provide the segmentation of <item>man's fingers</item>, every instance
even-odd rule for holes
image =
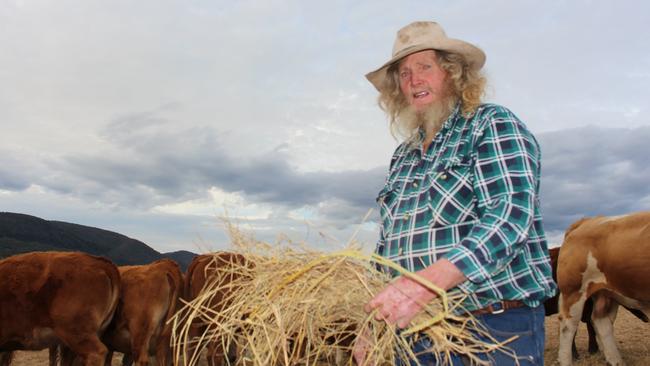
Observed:
[[[396,310],[394,309],[387,309],[384,305],[384,307],[377,308],[375,313],[374,318],[379,321],[383,320],[389,324],[393,324],[395,323],[397,319],[396,314]]]
[[[396,323],[397,327],[401,329],[403,329],[408,327],[410,323],[410,319],[400,318]]]
[[[377,294],[364,306],[364,310],[368,313],[369,313],[374,309],[380,306],[384,303],[385,303],[386,292],[388,288],[386,288]]]
[[[372,312],[375,309],[382,303],[382,295],[383,291],[373,297],[369,302],[364,305],[364,310],[368,313]]]
[[[385,310],[383,307],[379,307],[381,308],[375,309],[374,318],[379,321],[381,320],[385,320],[387,321],[390,316],[391,315],[389,311]]]
[[[365,363],[366,351],[365,347],[362,349],[355,349],[354,353],[354,357],[357,364],[358,365],[364,365]]]
[[[374,299],[372,300],[364,305],[364,310],[367,314],[368,313],[372,312],[373,309],[377,307],[373,301]]]

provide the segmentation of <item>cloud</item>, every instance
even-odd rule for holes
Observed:
[[[25,172],[25,159],[15,152],[5,148],[0,147],[0,189],[15,191],[21,191],[27,189],[32,182],[32,178]]]
[[[538,136],[543,155],[542,162],[542,180],[541,195],[543,212],[546,226],[548,230],[555,233],[562,232],[574,221],[584,216],[605,215],[617,215],[640,210],[650,210],[650,185],[650,167],[647,162],[650,151],[650,127],[641,127],[632,129],[608,128],[589,126],[540,134]]]
[[[19,191],[36,184],[44,189],[121,209],[147,210],[157,206],[169,206],[191,200],[206,199],[213,186],[225,192],[240,194],[248,202],[264,203],[293,209],[308,206],[318,207],[322,202],[344,202],[348,210],[335,210],[330,203],[323,212],[326,219],[342,222],[355,215],[361,218],[366,210],[374,205],[374,194],[380,189],[385,171],[384,166],[368,170],[348,170],[337,172],[300,172],[290,164],[290,159],[283,150],[276,148],[255,157],[241,157],[223,147],[217,131],[210,127],[188,127],[163,117],[163,113],[158,110],[117,118],[106,125],[99,134],[103,144],[100,150],[84,151],[47,158],[50,164],[30,169],[18,169],[20,165],[29,166],[15,158],[11,162],[5,154],[5,167],[13,168],[1,171],[0,182],[4,190]]]

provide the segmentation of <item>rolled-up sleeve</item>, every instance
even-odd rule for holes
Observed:
[[[528,238],[529,229],[533,222],[538,183],[539,161],[539,150],[535,139],[521,122],[504,107],[488,115],[479,124],[476,132],[474,178],[473,186],[477,201],[478,220],[468,236],[464,238],[447,253],[446,257],[460,269],[469,280],[458,286],[464,291],[471,292],[477,285],[491,278],[505,268],[521,249]]]

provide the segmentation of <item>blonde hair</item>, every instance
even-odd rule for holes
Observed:
[[[438,65],[447,73],[447,84],[449,89],[450,101],[453,105],[457,101],[461,102],[461,112],[464,116],[469,117],[474,114],[481,103],[485,91],[486,79],[481,71],[470,66],[462,55],[434,49]],[[404,126],[400,126],[399,116],[409,105],[400,88],[398,69],[400,62],[396,62],[388,67],[378,100],[379,107],[389,115],[391,133],[395,136],[397,132],[401,132],[407,140],[412,139],[417,131],[410,131]]]

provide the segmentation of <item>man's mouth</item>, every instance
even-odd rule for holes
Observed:
[[[429,93],[428,91],[422,91],[414,93],[413,92],[413,97],[417,99],[417,98],[421,98],[426,96],[430,94]]]

